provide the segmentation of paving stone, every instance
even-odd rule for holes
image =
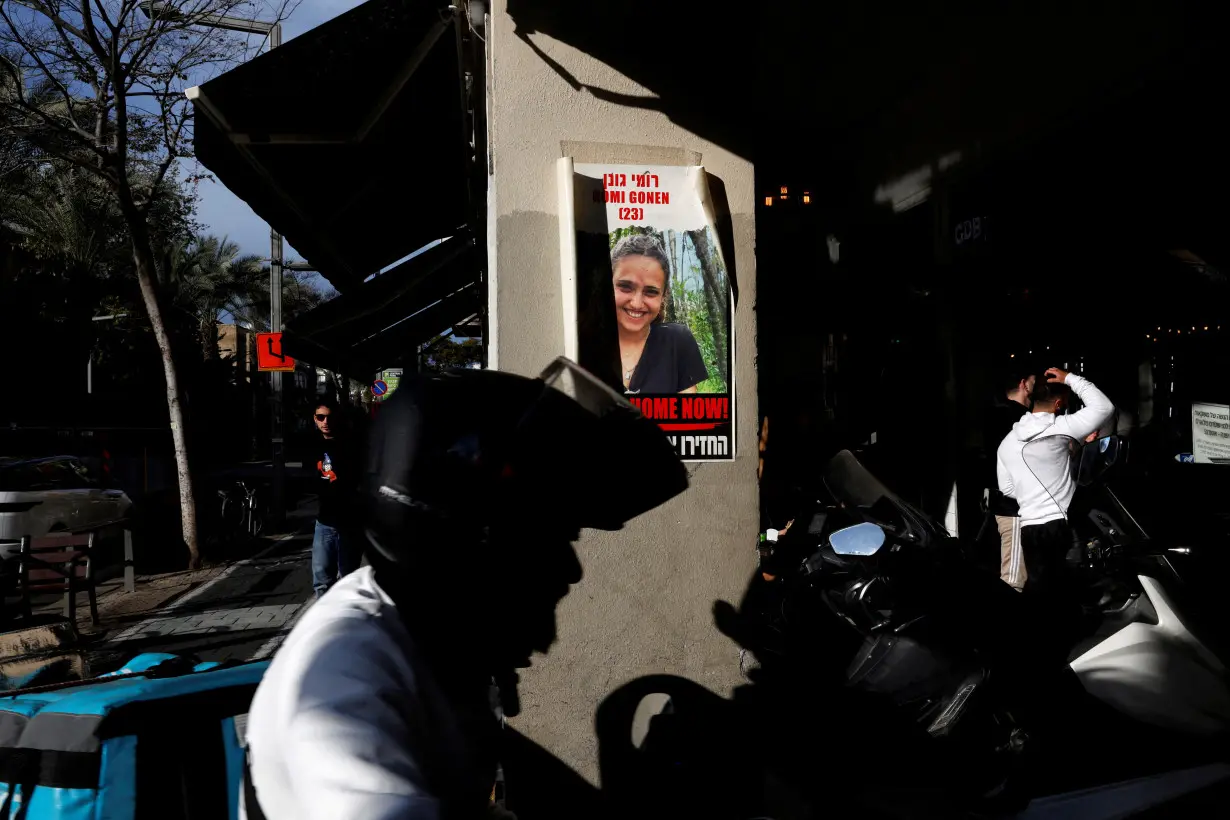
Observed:
[[[158,600],[157,607],[147,608],[145,620],[133,621],[139,613],[130,608],[121,608],[121,614],[103,626],[113,631],[99,645],[99,652],[111,652],[126,660],[139,652],[165,652],[189,654],[208,661],[248,660],[263,649],[262,658],[271,655],[313,598],[310,564],[310,542],[304,541],[289,547],[288,551],[236,566],[220,580],[223,570],[216,568],[206,577],[184,573],[173,579],[158,581],[166,588],[191,595],[181,612],[176,609],[176,598]],[[287,576],[265,595],[251,592],[272,571]],[[137,596],[143,591],[139,581]]]

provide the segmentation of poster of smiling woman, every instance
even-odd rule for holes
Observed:
[[[734,459],[731,300],[728,272],[714,226],[714,212],[703,167],[576,164],[566,157],[559,164],[563,298],[566,353],[631,401],[659,424],[684,461],[721,461]]]

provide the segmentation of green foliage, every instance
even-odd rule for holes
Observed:
[[[227,308],[235,320],[261,332],[270,330],[271,313],[269,284],[270,272],[268,265],[260,265],[244,290]],[[283,269],[282,306],[283,320],[288,321],[325,302],[335,294],[321,286],[321,281],[312,273]]]
[[[131,273],[132,263],[130,228],[107,184],[95,175],[86,172],[71,163],[47,157],[34,157],[20,166],[10,157],[12,171],[0,179],[0,235],[7,232],[9,241],[46,266],[73,276],[123,276]],[[152,242],[158,245],[185,241],[194,232],[195,199],[172,175],[162,183],[162,191],[146,222]],[[0,153],[7,146],[0,140]]]
[[[175,243],[164,250],[157,272],[159,284],[166,301],[179,314],[168,317],[168,324],[181,325],[187,319],[200,335],[199,342],[206,359],[216,358],[216,327],[223,311],[233,312],[248,304],[260,283],[261,265],[255,256],[240,256],[238,246],[224,238],[205,236]]]
[[[423,356],[423,365],[425,369],[436,372],[453,369],[471,368],[481,362],[482,349],[479,341],[471,338],[458,342],[453,337],[444,336],[426,345],[431,349]]]
[[[688,319],[686,323],[697,343],[710,377],[700,384],[697,389],[699,393],[724,393],[728,390],[721,376],[721,365],[714,339],[713,324],[710,320],[701,294],[695,292],[683,291],[681,301],[686,300],[688,307]]]

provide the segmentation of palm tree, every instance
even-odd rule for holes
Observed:
[[[90,318],[107,292],[116,290],[120,279],[131,271],[131,264],[124,250],[125,234],[122,221],[93,177],[71,168],[62,167],[28,154],[23,158],[16,149],[5,154],[10,162],[0,162],[7,170],[0,179],[0,242],[9,248],[9,263],[0,267],[0,302],[10,311],[9,320],[21,337],[46,339],[40,351],[49,360],[89,345],[94,328]],[[0,147],[21,149],[9,143]]]
[[[283,270],[282,309],[284,320],[289,320],[314,308],[331,298],[332,294],[321,287],[314,275],[303,271]],[[268,285],[268,265],[261,268],[261,282],[249,295],[248,302],[227,308],[236,320],[257,331],[264,332],[270,330],[270,295]]]
[[[163,293],[168,294],[170,306],[192,318],[196,337],[205,360],[209,361],[218,358],[218,325],[223,313],[242,314],[259,296],[260,291],[266,280],[259,258],[253,255],[240,255],[238,245],[224,237],[202,236],[186,242],[176,242],[166,249],[158,269],[159,282]]]
[[[0,215],[9,213],[8,201],[24,188],[29,176],[29,172],[39,153],[31,142],[14,132],[12,115],[7,104],[15,97],[16,89],[13,77],[19,75],[13,62],[0,53]],[[5,229],[4,220],[0,219],[0,233]]]
[[[71,278],[105,275],[113,262],[119,262],[115,229],[119,228],[118,214],[114,212],[95,178],[73,169],[65,169],[58,174],[35,168],[26,172],[12,171],[13,175],[22,177],[19,185],[7,186],[0,203],[7,227],[35,257],[51,262],[62,273]]]

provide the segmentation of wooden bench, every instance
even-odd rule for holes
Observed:
[[[92,624],[99,624],[96,589],[93,571],[92,550],[94,543],[94,533],[83,534],[52,534],[37,537],[25,536],[21,538],[18,581],[23,616],[27,619],[32,617],[31,594],[41,592],[63,592],[65,596],[65,617],[74,624],[76,620],[76,599],[79,592],[87,592]]]

